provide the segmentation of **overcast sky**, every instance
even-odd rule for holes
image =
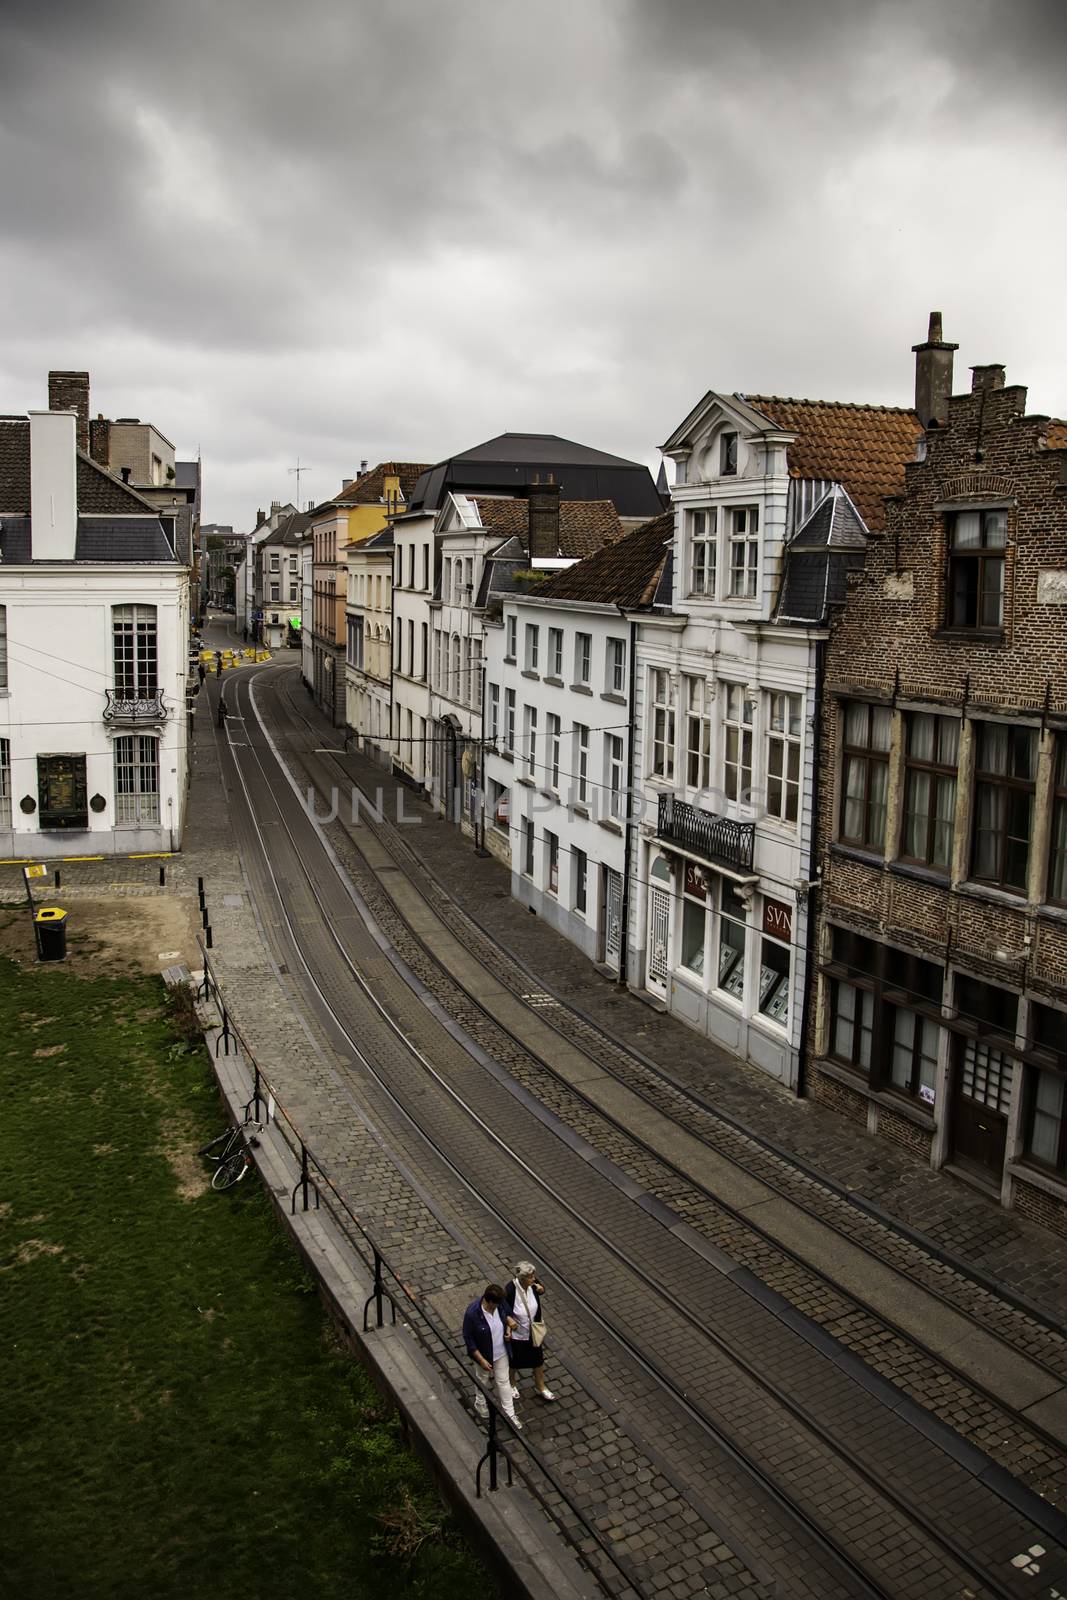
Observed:
[[[204,457],[204,519],[249,528],[257,505],[296,497],[291,465],[307,464],[300,500],[327,498],[365,459],[437,460],[505,430],[555,432],[656,466],[659,445],[708,388],[910,404],[914,357],[931,308],[944,312],[945,337],[959,342],[955,388],[969,387],[968,364],[1000,361],[1030,389],[1030,408],[1067,416],[1067,209],[1064,205],[1067,5],[1055,0],[523,0],[77,0],[2,0],[0,25],[0,412],[44,406],[49,367],[90,370],[93,411],[151,419],[185,455]]]

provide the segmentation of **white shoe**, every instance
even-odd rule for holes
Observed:
[[[511,1387],[511,1392],[514,1397],[518,1397],[520,1394],[520,1388],[518,1384],[512,1384]]]
[[[508,1419],[514,1429],[520,1432],[522,1431],[522,1423],[513,1415],[508,1418]]]
[[[545,1401],[553,1402],[556,1398],[553,1392],[547,1389],[545,1389],[536,1391],[540,1398]]]

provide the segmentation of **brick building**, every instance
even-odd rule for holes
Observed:
[[[847,601],[833,619],[825,649],[819,768],[820,972],[808,1033],[810,1092],[857,1121],[999,1195],[1001,1202],[1067,1232],[1067,424],[1026,413],[1026,388],[1006,385],[1001,366],[974,367],[971,393],[951,395],[953,351],[935,313],[927,342],[916,347],[916,410],[925,429],[902,492],[888,499],[884,530],[870,540],[863,569],[849,576]]]

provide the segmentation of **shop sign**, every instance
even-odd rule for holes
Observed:
[[[693,862],[687,862],[685,870],[684,893],[692,897],[703,900],[707,900],[707,878],[702,868]]]
[[[763,931],[767,936],[787,942],[791,941],[792,933],[792,909],[788,904],[766,897],[763,903]]]

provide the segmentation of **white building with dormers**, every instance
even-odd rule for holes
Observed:
[[[861,565],[867,536],[882,528],[884,497],[903,487],[904,465],[915,453],[916,424],[910,410],[707,393],[661,448],[675,462],[672,609],[643,617],[639,626],[635,683],[634,850],[632,862],[629,981],[684,1021],[792,1088],[797,1082],[807,971],[815,756],[821,653],[832,608],[845,600],[847,571]]]

